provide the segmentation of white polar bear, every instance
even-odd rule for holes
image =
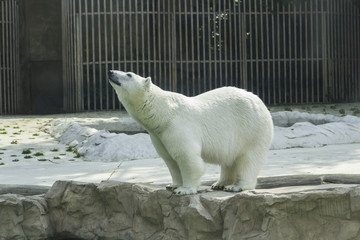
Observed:
[[[221,165],[221,172],[219,180],[212,185],[212,189],[224,189],[228,191],[239,191],[255,188],[258,174],[266,158],[273,136],[273,124],[271,116],[263,102],[255,95],[244,90],[233,87],[225,87],[212,90],[194,97],[187,97],[181,94],[162,90],[151,82],[151,77],[145,78],[130,72],[109,71],[108,76],[111,84],[115,90],[119,99],[130,115],[149,132],[152,141],[159,155],[163,158],[169,169],[174,183],[171,187],[176,194],[196,194],[204,168],[204,162]]]

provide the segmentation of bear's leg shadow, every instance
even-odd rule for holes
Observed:
[[[266,153],[257,152],[253,150],[246,153],[238,157],[234,163],[235,175],[235,180],[233,184],[225,186],[224,189],[226,191],[235,192],[239,192],[244,190],[255,189],[257,181],[257,177],[266,158]]]
[[[233,184],[235,179],[234,180],[235,175],[234,168],[231,166],[221,166],[221,171],[219,180],[213,184],[212,184],[211,188],[215,190],[223,190],[225,186],[232,184]]]

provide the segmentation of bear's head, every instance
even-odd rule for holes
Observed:
[[[135,101],[138,99],[143,99],[144,96],[148,91],[151,85],[151,77],[144,78],[134,73],[130,72],[126,72],[111,70],[109,70],[108,75],[109,81],[113,87],[117,94],[120,101],[124,104]]]

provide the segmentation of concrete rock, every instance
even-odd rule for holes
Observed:
[[[328,239],[360,239],[360,184],[327,184],[266,189],[258,189],[235,194],[221,191],[211,191],[208,186],[202,186],[200,192],[194,195],[180,196],[174,195],[163,187],[143,184],[112,182],[104,182],[97,184],[57,181],[45,196],[24,196],[12,194],[0,195],[0,239],[43,239],[47,238],[60,239],[72,238],[85,239],[262,239]],[[327,176],[323,179],[340,181],[336,178]],[[353,182],[355,175],[349,180]],[[285,180],[281,178],[274,181]]]
[[[52,235],[52,230],[47,213],[47,207],[45,199],[40,196],[33,196],[25,197],[20,195],[10,194],[0,195],[0,239],[46,239],[47,237]]]

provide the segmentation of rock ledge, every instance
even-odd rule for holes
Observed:
[[[253,190],[236,194],[219,191],[210,191],[208,186],[203,187],[199,194],[186,196],[176,196],[167,191],[161,186],[115,182],[104,182],[97,184],[57,181],[47,193],[42,195],[26,196],[15,194],[6,194],[0,195],[0,239],[64,239],[68,238],[79,239],[300,239],[360,239],[360,184],[328,184]]]

